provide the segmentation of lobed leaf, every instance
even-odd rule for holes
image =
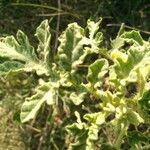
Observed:
[[[74,23],[67,26],[69,27],[63,32],[59,38],[60,44],[58,48],[58,52],[59,62],[60,66],[67,71],[71,71],[73,69],[74,63],[78,63],[76,61],[80,58],[83,53],[83,45],[84,31],[81,27],[76,24],[78,23]]]
[[[129,44],[130,46],[133,45],[142,46],[144,43],[144,41],[141,36],[139,32],[137,31],[131,30],[133,31],[128,32],[124,32],[120,35],[118,35],[116,39],[112,41],[112,48],[115,49],[119,49],[123,47],[124,46],[126,45],[124,44]]]
[[[150,50],[150,44],[142,39],[138,32],[134,31],[135,32],[126,32],[119,37],[129,38],[128,40],[124,39],[126,43],[130,42],[130,37],[133,44],[129,45],[127,51],[125,49],[121,49],[121,46],[119,46],[120,50],[119,49],[115,50],[113,50],[111,54],[113,61],[114,59],[114,64],[111,68],[111,72],[114,75],[110,74],[110,78],[111,77],[115,78],[113,82],[116,82],[116,79],[124,86],[128,84],[128,82],[137,82],[141,81],[142,74],[144,79],[148,75],[149,70],[147,66],[149,66],[150,64],[150,53],[149,48]],[[142,84],[145,84],[143,79],[143,83],[142,81],[139,86],[142,86]],[[145,74],[140,73],[142,72],[145,72]],[[125,44],[124,42],[122,46]],[[115,71],[112,71],[113,70]]]
[[[29,41],[28,37],[21,31],[20,30],[17,32],[16,39],[12,36],[7,36],[6,38],[2,38],[0,42],[0,57],[4,59],[4,60],[1,64],[0,71],[2,74],[6,74],[10,72],[8,71],[12,71],[16,72],[21,70],[27,72],[37,71],[37,74],[48,74],[48,70],[49,71],[44,61],[43,59],[43,61],[39,59],[38,58],[34,49],[30,44]],[[49,47],[50,38],[50,34],[47,29],[49,29],[47,23],[47,21],[43,21],[37,30],[37,36],[40,41],[40,42],[39,46],[41,50],[44,49],[45,57],[48,57],[49,53],[48,51],[50,51],[48,47]],[[46,33],[44,32],[48,32],[49,34],[46,37],[42,37],[43,32],[45,36]],[[6,65],[6,63],[9,67],[10,68],[4,69]],[[44,41],[48,43],[42,43],[42,39],[44,38]],[[47,28],[43,28],[44,24]],[[46,45],[42,47],[42,44]],[[14,66],[13,68],[13,64],[15,64]]]
[[[86,37],[86,33],[84,29],[82,28],[76,23],[69,24],[67,29],[63,32],[59,38],[60,44],[58,48],[58,52],[59,64],[65,71],[69,71],[72,73],[76,72],[77,69],[79,65],[83,63],[86,56],[89,54],[95,53],[98,54],[100,50],[99,51],[99,46],[102,41],[102,34],[101,32],[97,32],[99,28],[100,21],[96,23],[92,21],[88,20],[87,25],[87,27],[89,31],[89,35],[90,36]]]
[[[99,127],[95,124],[94,123],[90,126],[89,126],[86,124],[82,122],[81,121],[79,117],[77,120],[78,123],[74,123],[71,125],[67,126],[67,131],[75,137],[75,142],[71,143],[70,142],[69,150],[79,150],[77,149],[86,150],[95,150],[96,145],[95,144],[94,142],[97,140],[98,140],[98,135]]]

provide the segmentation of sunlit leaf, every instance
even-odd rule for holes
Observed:
[[[40,58],[41,56],[44,62],[45,62],[47,66],[51,64],[49,63],[53,60],[53,56],[50,46],[51,37],[50,30],[48,20],[44,20],[36,30],[36,32],[35,36],[38,38],[39,42],[38,48],[37,51]]]
[[[16,36],[16,40],[13,36],[7,36],[6,38],[2,38],[1,42],[0,43],[0,57],[5,58],[7,62],[3,61],[0,68],[0,72],[4,74],[9,72],[10,71],[18,71],[22,70],[26,72],[30,72],[35,71],[38,73],[36,74],[48,74],[48,70],[44,62],[44,61],[39,60],[33,47],[30,45],[28,37],[21,31],[18,31]],[[45,48],[45,46],[41,46],[41,50],[43,48],[43,51],[47,51],[47,53],[48,53],[49,49],[47,48],[49,44],[50,36],[49,34],[49,37],[44,37],[42,36],[44,29],[42,29],[41,29],[43,24],[46,24],[46,20],[44,23],[43,21],[41,25],[38,29],[37,36],[39,38],[40,42],[42,42],[42,39],[48,42],[47,45]],[[12,67],[9,66],[13,66],[14,63],[19,65]],[[3,68],[6,66],[6,65],[10,67],[6,69]],[[39,30],[42,30],[43,32],[39,32]],[[46,58],[48,54],[45,55]],[[42,45],[43,44],[41,43],[40,45]],[[47,29],[45,29],[45,30],[49,30]],[[45,43],[42,43],[44,44],[46,45]],[[48,50],[45,50],[46,49]]]
[[[93,84],[93,85],[97,83],[101,83],[103,81],[101,81],[104,75],[107,73],[109,65],[108,64],[107,60],[103,59],[98,59],[100,60],[97,60],[92,64],[89,66],[87,78],[89,82]]]
[[[46,83],[44,84],[39,87],[38,88],[35,95],[32,96],[28,98],[25,99],[27,100],[23,103],[20,116],[21,120],[22,123],[23,121],[23,123],[28,121],[36,117],[37,114],[39,110],[45,102],[46,103],[49,105],[53,105],[55,103],[56,99],[56,96],[57,98],[54,88],[53,90],[50,83]]]
[[[139,123],[143,123],[144,121],[142,117],[136,112],[131,110],[128,110],[126,116],[127,114],[127,118],[128,120],[131,124],[138,125]]]

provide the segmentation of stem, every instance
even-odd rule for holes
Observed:
[[[52,10],[54,10],[60,13],[60,12],[66,14],[66,15],[70,15],[77,18],[81,18],[81,16],[77,14],[69,13],[71,12],[66,12],[60,9],[50,6],[42,5],[38,4],[26,3],[10,3],[11,6],[23,6],[27,7],[25,6],[30,7],[35,7],[47,9]]]
[[[150,148],[150,143],[149,145],[143,146],[143,148],[141,149],[145,150],[149,150]]]
[[[47,14],[39,14],[35,16],[44,17],[52,17],[60,15],[67,15],[69,13],[65,12],[59,13],[61,12],[57,13],[53,13]]]
[[[50,6],[42,5],[38,4],[26,3],[12,3],[9,5],[16,6],[22,6],[35,7],[43,8],[52,10],[59,11],[59,12],[63,10],[60,10],[57,8]]]
[[[38,146],[37,145],[37,150],[41,150],[41,148],[43,144],[46,139],[46,137],[50,132],[50,130],[48,120],[52,113],[52,110],[50,106],[49,110],[48,115],[46,119],[45,126],[42,134],[40,138]]]
[[[41,133],[42,131],[41,130],[34,127],[30,125],[26,125],[27,128],[32,130],[33,131],[37,133]]]
[[[136,30],[142,32],[142,33],[150,35],[150,32],[148,31],[142,30],[138,28],[129,26],[128,25],[124,25],[124,29],[125,28],[133,30]],[[122,25],[120,24],[107,24],[108,27],[117,26],[115,27],[120,27]]]
[[[56,54],[56,50],[58,45],[58,43],[59,29],[60,27],[60,11],[58,11],[57,21],[56,30],[56,35],[54,49],[54,50]],[[58,0],[58,10],[61,10],[61,2],[62,1]]]
[[[55,140],[51,140],[52,143],[55,148],[55,150],[59,150],[59,149],[55,142],[53,141]]]
[[[121,126],[122,126],[121,131],[115,143],[115,146],[117,150],[120,150],[120,147],[124,136],[126,131],[127,126],[126,125],[122,123]]]

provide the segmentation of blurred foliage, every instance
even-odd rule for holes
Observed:
[[[13,123],[12,120],[12,113],[7,111],[4,109],[0,107],[0,149],[3,150],[26,150],[25,142],[24,144],[25,139],[23,139],[24,135],[20,133],[20,129],[18,125]]]
[[[27,0],[29,1],[23,0],[0,0],[0,5],[1,9],[0,16],[0,34],[10,34],[15,33],[19,28],[30,35],[33,35],[34,30],[41,21],[45,19],[51,19],[51,30],[54,34],[56,32],[57,15],[59,11],[60,13],[60,31],[64,30],[69,23],[73,22],[77,22],[81,25],[85,25],[88,18],[91,18],[97,20],[101,17],[103,18],[103,29],[109,29],[109,38],[118,30],[120,24],[123,23],[131,27],[135,27],[139,29],[148,31],[150,28],[150,21],[149,23],[150,15],[150,4],[149,0],[127,0],[129,1],[124,0],[120,1],[120,0],[66,0],[60,0],[60,7],[61,11],[58,10],[58,5],[56,0]],[[111,28],[111,33],[110,31]]]

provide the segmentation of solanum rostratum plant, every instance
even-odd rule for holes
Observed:
[[[138,31],[132,31],[126,32],[122,26],[116,38],[111,41],[111,50],[104,46],[103,35],[99,30],[101,20],[97,22],[88,20],[86,29],[81,27],[76,23],[69,24],[66,30],[59,36],[59,45],[56,54],[51,47],[51,37],[48,20],[44,20],[36,30],[35,35],[39,42],[37,49],[31,45],[27,36],[22,31],[18,31],[16,37],[10,36],[0,38],[0,75],[12,76],[11,74],[29,73],[33,73],[38,76],[39,84],[35,89],[32,96],[26,98],[21,108],[20,119],[23,124],[27,124],[32,120],[36,121],[44,109],[49,108],[47,123],[50,128],[47,132],[50,145],[47,149],[89,150],[110,150],[114,149],[118,150],[122,149],[141,150],[150,148],[149,142],[150,142],[149,126],[150,122],[150,84],[149,80],[150,72],[150,42],[143,40]],[[63,143],[63,147],[59,146],[59,140],[56,139],[57,135],[61,134]],[[60,127],[58,132],[56,127]],[[140,131],[140,127],[145,129]]]

